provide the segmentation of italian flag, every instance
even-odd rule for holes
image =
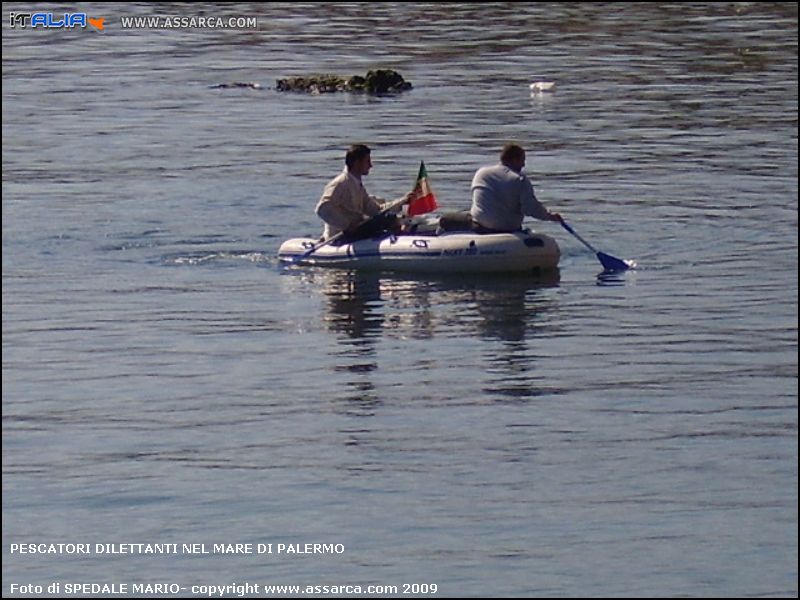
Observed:
[[[428,175],[423,161],[421,161],[419,172],[413,192],[416,196],[408,206],[408,216],[414,216],[430,212],[436,210],[438,206],[435,196],[428,182]]]

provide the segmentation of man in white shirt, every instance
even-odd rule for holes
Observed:
[[[383,203],[379,198],[369,195],[363,186],[362,177],[368,174],[372,166],[369,146],[357,144],[350,147],[345,155],[345,170],[326,185],[315,210],[316,214],[325,222],[323,238],[327,240],[341,232],[350,240],[366,238],[396,228],[398,220],[396,214],[389,213],[365,223],[370,217],[374,217],[384,211],[387,203]],[[412,191],[405,198],[407,204],[414,196]],[[401,206],[397,206],[394,210],[400,210]]]
[[[474,230],[480,233],[507,232],[520,230],[525,215],[546,221],[562,221],[560,214],[549,211],[536,199],[531,182],[522,170],[525,165],[525,151],[521,146],[514,144],[507,144],[502,150],[500,157],[500,164],[484,167],[477,171],[472,182],[472,206],[470,212]]]

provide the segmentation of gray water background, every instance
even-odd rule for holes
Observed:
[[[3,283],[3,594],[11,583],[151,581],[189,584],[438,584],[439,596],[797,596],[797,3],[587,4],[305,4],[79,5],[91,16],[106,16],[106,31],[10,30],[7,13],[32,6],[3,3],[2,161]],[[344,148],[356,140],[372,145],[374,168],[365,182],[370,192],[392,199],[410,189],[422,159],[443,210],[468,207],[470,177],[510,139],[524,144],[538,197],[599,249],[640,264],[634,272],[602,278],[596,257],[553,223],[530,223],[558,240],[564,254],[555,279],[396,276],[281,268],[274,257],[282,239],[320,232],[313,208],[325,183],[341,170]],[[11,542],[342,543],[344,554],[322,556],[11,556]],[[355,74],[377,67],[396,68],[415,88],[397,97],[283,94],[273,90],[276,78],[319,72]],[[259,30],[120,30],[119,18],[135,14],[259,16]],[[257,81],[264,89],[213,89],[214,84]],[[555,81],[552,93],[530,95],[532,81]],[[36,9],[65,12],[76,8],[41,3]]]

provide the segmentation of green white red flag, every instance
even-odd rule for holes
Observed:
[[[436,198],[430,186],[428,179],[428,175],[423,161],[421,161],[419,172],[413,192],[416,196],[408,206],[408,215],[413,216],[431,212],[438,208]]]

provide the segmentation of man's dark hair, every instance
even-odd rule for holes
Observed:
[[[369,147],[363,144],[353,144],[348,150],[345,158],[345,162],[348,168],[352,167],[357,162],[365,157],[370,155],[371,151]]]
[[[500,155],[500,159],[502,163],[506,163],[507,161],[512,160],[523,158],[525,155],[525,151],[519,144],[509,143],[504,146],[502,150]]]

